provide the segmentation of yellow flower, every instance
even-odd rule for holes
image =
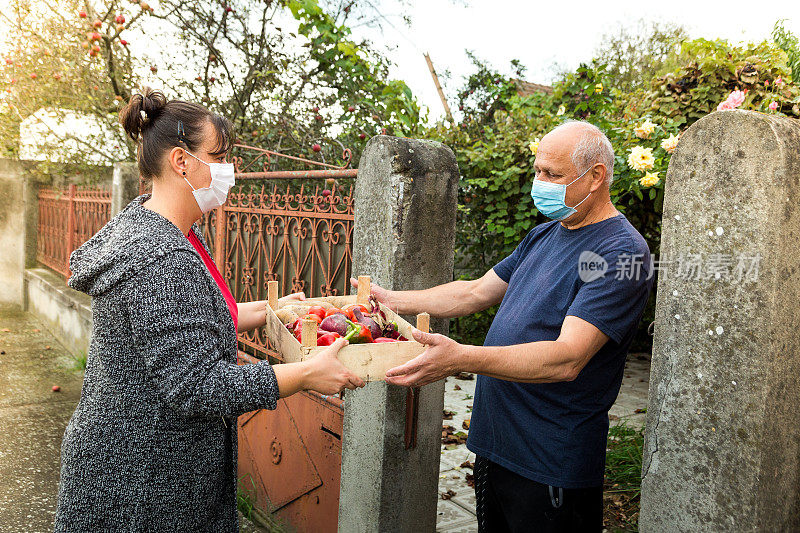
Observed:
[[[602,93],[604,88],[602,83],[597,83],[595,86],[595,92],[598,93]]]
[[[628,163],[630,167],[636,170],[643,171],[649,170],[653,168],[655,161],[652,151],[652,148],[644,148],[640,146],[636,146],[631,151],[628,158]]]
[[[648,119],[639,126],[634,129],[635,135],[640,138],[645,139],[649,138],[657,125],[653,123]]]
[[[534,156],[535,155],[536,155],[538,149],[539,141],[540,143],[540,138],[536,137],[529,145],[529,147]]]
[[[660,146],[668,153],[672,154],[678,145],[679,137],[671,133],[670,136],[662,141]]]
[[[660,180],[657,173],[647,172],[644,176],[639,179],[639,183],[644,187],[650,187],[654,186],[658,184]]]
[[[560,116],[564,114],[566,110],[564,105],[561,105],[558,109],[556,115],[556,116]]]

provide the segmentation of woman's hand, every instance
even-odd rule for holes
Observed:
[[[292,302],[303,301],[306,299],[305,293],[302,291],[287,295],[283,297],[279,298],[278,302],[280,307],[281,306],[292,303]]]
[[[365,386],[365,382],[346,368],[337,358],[338,351],[349,343],[346,339],[339,338],[331,345],[312,358],[304,362],[307,371],[303,389],[313,390],[322,394],[329,395],[337,394],[346,388],[351,390]]]

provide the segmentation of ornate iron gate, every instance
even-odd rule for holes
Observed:
[[[357,170],[349,168],[350,151],[344,150],[345,166],[337,167],[244,145],[236,145],[235,163],[237,183],[226,204],[204,217],[203,231],[220,269],[237,301],[266,300],[267,281],[279,280],[282,294],[304,290],[308,296],[347,295],[351,271],[354,205],[351,185],[336,181],[356,178]],[[337,531],[343,412],[343,397],[327,397],[312,393],[301,393],[278,402],[276,411],[259,410],[239,417],[239,468],[240,488],[249,494],[262,511],[270,513],[299,531]],[[248,364],[263,359],[279,362],[281,356],[272,350],[264,332],[259,330],[239,335],[240,364]],[[284,158],[296,164],[317,166],[317,170],[274,170],[277,158]],[[284,185],[286,179],[302,182]],[[327,179],[325,187],[318,185],[320,179]]]

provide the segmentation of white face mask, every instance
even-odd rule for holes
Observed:
[[[195,189],[184,175],[184,179],[193,191],[193,195],[198,205],[203,213],[207,213],[221,206],[226,202],[228,193],[235,183],[234,169],[234,165],[230,163],[207,163],[185,149],[184,151],[210,168],[211,182],[209,186],[204,188]]]

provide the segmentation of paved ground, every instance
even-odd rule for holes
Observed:
[[[2,311],[0,315],[0,532],[41,532],[52,531],[59,477],[61,438],[79,397],[83,374],[75,368],[75,362],[64,348],[48,334],[32,315],[20,312]],[[53,385],[61,386],[61,392],[52,392]]]
[[[50,335],[32,315],[17,311],[0,311],[0,533],[22,532],[33,533],[52,531],[57,495],[60,462],[59,455],[63,432],[79,398],[82,376],[70,354]],[[440,493],[449,493],[450,499],[439,499],[437,530],[450,533],[476,531],[474,492],[468,485],[467,476],[472,474],[471,467],[462,465],[475,459],[462,442],[442,446]],[[649,358],[631,355],[628,362],[620,395],[610,414],[613,424],[625,419],[632,423],[644,423],[644,414],[634,412],[646,406],[649,371]],[[443,421],[445,426],[452,426],[454,435],[450,439],[456,441],[466,436],[465,422],[470,419],[475,380],[447,378],[445,406],[452,414],[452,419]],[[244,521],[242,531],[260,531]],[[53,385],[61,387],[59,392],[52,392]]]
[[[465,444],[443,444],[440,468],[440,480],[439,491],[441,496],[438,505],[437,531],[451,533],[477,531],[474,489],[468,485],[468,477],[473,474],[470,466],[462,466],[465,462],[474,463],[475,455],[467,450]],[[643,424],[645,415],[641,410],[647,406],[648,383],[650,366],[649,355],[643,354],[630,354],[628,360],[619,396],[609,415],[612,425],[624,421],[630,424]],[[475,388],[475,380],[447,378],[444,410],[452,412],[452,419],[443,421],[443,426],[451,426],[457,432],[469,433],[464,424],[471,418],[472,401]]]

